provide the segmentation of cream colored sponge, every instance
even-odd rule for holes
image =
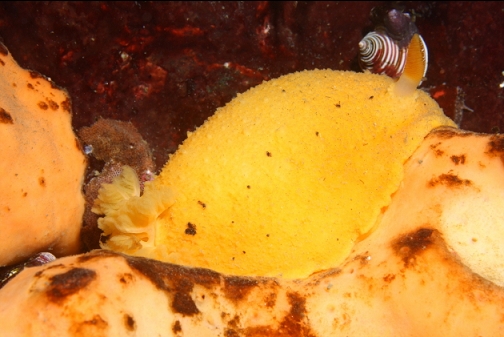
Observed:
[[[349,254],[355,243],[371,232],[403,179],[403,165],[431,130],[442,125],[455,126],[428,95],[420,91],[400,98],[394,92],[394,81],[384,76],[327,70],[316,70],[294,73],[264,83],[236,97],[187,138],[154,181],[146,186],[144,196],[134,195],[135,203],[125,195],[122,207],[112,207],[105,193],[100,194],[94,210],[107,216],[99,221],[106,237],[103,247],[189,266],[205,267],[228,274],[274,276],[301,278],[318,271],[338,266]],[[131,177],[125,180],[134,185],[138,183]]]

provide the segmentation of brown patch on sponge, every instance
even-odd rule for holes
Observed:
[[[461,165],[465,164],[466,160],[466,156],[464,155],[460,155],[458,156],[454,155],[450,157],[450,158],[455,165],[457,165],[461,164]]]
[[[50,108],[54,111],[58,110],[59,109],[59,105],[54,101],[50,99],[47,99],[47,102]]]
[[[39,108],[43,110],[46,110],[50,107],[47,105],[48,104],[42,101],[41,100],[38,104]]]
[[[392,242],[392,246],[393,250],[397,256],[401,258],[404,263],[404,267],[408,268],[415,265],[416,261],[416,257],[432,245],[435,239],[434,236],[437,235],[437,231],[433,229],[429,228],[421,228],[413,232],[408,233],[398,238]]]
[[[462,179],[450,172],[448,173],[439,175],[439,176],[428,181],[427,185],[430,187],[434,187],[438,185],[444,185],[451,188],[466,186],[470,186],[474,183],[470,180],[466,179]]]
[[[13,120],[12,117],[5,109],[1,108],[0,109],[0,123],[9,124],[13,124]]]
[[[172,303],[172,307],[174,312],[182,314],[184,316],[192,316],[200,313],[195,303],[190,296],[189,292],[180,292],[176,291]]]
[[[138,257],[128,257],[127,261],[130,267],[139,272],[149,279],[161,290],[178,289],[181,291],[189,291],[193,286],[195,284],[203,286],[208,289],[220,283],[220,274],[217,273],[208,269],[198,268],[191,268],[165,263],[155,260]]]
[[[226,297],[234,302],[238,302],[244,299],[252,289],[258,285],[258,281],[253,279],[242,277],[236,277],[230,276],[225,278],[225,293]]]
[[[208,289],[217,286],[220,282],[220,274],[207,269],[193,268],[188,268],[176,265],[168,264],[157,261],[144,258],[128,257],[127,262],[130,267],[149,279],[158,289],[165,291],[171,295],[172,299],[171,306],[174,311],[185,316],[192,316],[198,314],[199,311],[191,296],[191,292],[193,291],[194,285],[200,285]]]
[[[96,272],[93,270],[82,268],[74,268],[62,274],[58,274],[51,277],[49,286],[45,293],[51,302],[61,303],[68,297],[89,285],[96,277]]]
[[[250,337],[268,336],[275,337],[314,337],[317,335],[311,329],[309,323],[306,318],[306,299],[298,293],[292,292],[287,294],[287,298],[291,307],[289,311],[282,320],[277,328],[274,328],[270,326],[260,326],[244,329],[243,336]]]
[[[503,163],[504,163],[504,137],[501,135],[493,135],[495,136],[491,136],[489,141],[487,145],[487,150],[484,152],[487,154],[491,157],[500,157]]]
[[[180,333],[182,333],[182,328],[180,323],[181,322],[177,320],[177,322],[176,320],[172,327],[172,332],[176,335]]]
[[[136,329],[136,323],[133,317],[129,315],[125,314],[124,317],[125,326],[128,331],[135,331]]]

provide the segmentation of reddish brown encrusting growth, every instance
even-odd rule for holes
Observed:
[[[124,317],[125,325],[127,330],[130,331],[134,331],[136,328],[136,323],[134,319],[134,318],[129,315],[125,314]]]
[[[59,303],[88,285],[97,277],[96,272],[92,270],[83,268],[74,268],[62,274],[55,275],[50,278],[50,283],[46,291],[46,294],[50,301]]]
[[[174,324],[173,323],[172,332],[176,335],[180,333],[182,333],[182,329],[180,323],[180,321],[176,320]]]
[[[416,256],[420,254],[430,246],[434,241],[433,234],[437,234],[436,230],[429,228],[421,228],[414,232],[408,233],[400,237],[396,240],[392,242],[392,247],[396,254],[398,256],[402,259],[404,263],[404,267],[414,266],[416,260]],[[387,281],[386,279],[383,280]]]
[[[504,136],[502,135],[495,135],[490,138],[490,139],[487,145],[486,153],[490,156],[493,157],[497,156],[500,157],[502,162],[504,163]]]
[[[439,175],[439,176],[428,181],[428,186],[433,187],[437,186],[438,185],[444,185],[448,187],[455,187],[470,186],[472,185],[472,181],[467,179],[463,179],[456,175],[451,172],[447,172],[449,173]]]
[[[0,109],[0,123],[11,124],[13,124],[13,120],[12,117],[5,109],[1,108]]]
[[[230,276],[225,278],[225,286],[226,294],[225,292],[227,298],[234,302],[238,302],[243,300],[253,288],[258,286],[257,280],[244,278],[242,277],[236,277]]]
[[[197,231],[196,230],[196,225],[192,224],[193,223],[189,223],[188,222],[187,227],[185,230],[185,234],[190,235],[196,235]]]
[[[101,172],[88,172],[87,183],[84,188],[85,193],[86,205],[81,236],[83,242],[87,249],[95,249],[99,248],[99,240],[101,231],[97,226],[97,222],[98,216],[91,211],[95,199],[97,198],[99,189],[103,183],[111,183],[114,178],[120,175],[123,165],[131,166],[136,172],[141,183],[142,190],[144,182],[152,179],[155,166],[149,146],[139,133],[132,123],[114,120],[104,119],[99,119],[96,123],[89,127],[84,127],[79,130],[78,134],[89,156],[93,159],[105,163]]]
[[[461,155],[457,156],[458,155],[454,155],[449,158],[455,163],[453,164],[457,165],[461,164],[461,165],[465,164],[466,158],[466,156],[465,155]]]

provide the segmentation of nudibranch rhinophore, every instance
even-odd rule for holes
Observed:
[[[363,70],[368,70],[377,74],[385,74],[393,78],[398,79],[398,83],[395,87],[398,95],[408,95],[412,93],[422,81],[425,76],[428,65],[428,51],[425,43],[411,17],[409,14],[397,9],[386,10],[381,8],[374,8],[371,13],[371,18],[375,26],[375,30],[367,34],[359,43],[360,54],[359,63]]]
[[[236,275],[282,276],[286,278],[301,278],[338,265],[344,261],[356,243],[368,235],[375,227],[403,178],[403,165],[429,132],[438,126],[455,126],[427,94],[417,91],[408,96],[398,96],[394,88],[397,84],[390,78],[378,75],[326,70],[314,70],[290,74],[264,83],[240,95],[215,113],[207,122],[188,137],[154,181],[146,185],[143,196],[139,195],[138,180],[133,172],[127,169],[116,183],[103,186],[93,211],[106,215],[98,223],[104,234],[102,247],[135,255],[139,255],[179,264],[213,269],[219,272]]]
[[[57,256],[79,253],[80,247],[80,231],[84,206],[84,199],[81,191],[86,161],[71,125],[71,106],[70,99],[65,91],[55,86],[52,82],[36,72],[23,69],[17,64],[5,47],[0,42],[0,138],[2,139],[0,147],[0,216],[0,266],[18,263],[41,251],[49,251]]]

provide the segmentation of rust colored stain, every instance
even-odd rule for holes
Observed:
[[[39,108],[43,110],[46,110],[50,107],[44,102],[40,101],[38,104]]]
[[[184,234],[195,236],[197,232],[196,229],[196,225],[195,225],[191,223],[187,223],[187,227],[184,232],[186,233]]]
[[[136,323],[133,317],[127,314],[125,314],[124,317],[124,321],[126,329],[126,330],[131,331],[135,331],[136,329]]]
[[[438,142],[438,143],[430,145],[430,148],[433,150],[436,157],[442,156],[444,153],[443,151],[437,148],[441,143],[442,142]]]
[[[199,311],[191,297],[191,293],[195,284],[201,285],[207,288],[215,287],[219,284],[220,280],[219,274],[208,269],[194,268],[187,268],[180,266],[161,262],[144,258],[128,257],[126,259],[129,266],[146,277],[159,289],[167,292],[172,296],[172,301],[171,305],[174,311],[186,316],[198,315]]]
[[[402,236],[392,242],[392,247],[396,255],[402,259],[404,263],[404,267],[408,268],[416,263],[416,257],[432,245],[434,241],[434,233],[437,233],[436,230],[429,228],[420,228],[420,229]]]
[[[198,268],[189,268],[177,265],[162,262],[145,258],[125,256],[128,264],[132,269],[136,270],[149,279],[158,289],[165,290],[171,290],[178,289],[181,291],[189,291],[195,283],[209,289],[213,288],[220,283],[220,274],[217,273],[208,269]]]
[[[277,295],[277,293],[275,292],[271,292],[265,297],[263,301],[265,306],[268,308],[273,308],[276,303]]]
[[[47,102],[50,108],[55,111],[59,109],[59,105],[55,102],[49,99],[47,99]]]
[[[200,313],[195,303],[190,296],[189,292],[176,292],[173,299],[172,306],[174,312],[182,314],[184,316],[192,316]]]
[[[393,274],[388,274],[383,277],[384,282],[389,283],[390,283],[397,277]]]
[[[239,337],[241,336],[238,332],[233,329],[227,329],[229,328],[225,329],[224,334],[225,337]]]
[[[63,101],[62,100],[61,105],[63,109],[64,110],[70,113],[71,111],[71,102],[67,99]]]
[[[64,273],[55,275],[50,278],[50,283],[46,291],[46,295],[51,302],[61,303],[63,301],[68,297],[88,286],[92,281],[96,279],[96,273],[94,270],[82,268],[74,268]]]
[[[491,153],[496,153],[494,152],[500,153],[504,152],[504,137],[500,136],[492,136],[488,144],[489,150],[487,150]]]
[[[69,330],[69,334],[76,337],[79,336],[85,337],[90,336],[105,336],[109,326],[108,322],[103,319],[100,315],[94,315],[91,319],[83,321],[74,321]]]
[[[261,326],[244,329],[243,335],[247,337],[257,337],[261,336],[278,337],[315,337],[316,335],[311,329],[308,323],[305,319],[306,313],[306,299],[296,292],[292,292],[287,294],[288,301],[291,306],[290,310],[282,320],[279,325],[279,327],[275,329],[268,326]]]
[[[442,174],[437,177],[438,178],[433,178],[426,183],[430,187],[434,187],[438,185],[444,185],[451,188],[466,186],[470,186],[473,184],[471,180],[458,178],[460,177],[451,173],[446,173],[448,174]]]
[[[368,264],[370,260],[370,256],[366,254],[369,253],[366,251],[363,255],[359,255],[361,254],[355,256],[354,259],[359,261],[361,267],[362,267]]]
[[[176,320],[172,327],[172,331],[176,336],[177,334],[182,332],[182,328],[180,323],[181,322],[177,320],[177,322]]]
[[[45,187],[46,183],[45,178],[43,177],[39,177],[38,182],[39,180],[39,184],[41,187]]]
[[[461,164],[461,165],[465,164],[466,158],[466,156],[465,155],[461,155],[457,156],[454,155],[450,157],[450,158],[455,165],[457,165]]]
[[[123,273],[119,278],[119,282],[125,285],[130,284],[133,279],[134,278],[132,274],[130,273]]]
[[[242,277],[235,277],[231,276],[229,277],[225,277],[225,283],[224,288],[226,297],[236,303],[244,299],[248,295],[250,291],[258,285],[258,281],[250,278]]]
[[[29,73],[31,78],[33,79],[44,78],[42,79],[46,78],[38,72],[34,71],[30,71]]]
[[[488,142],[486,151],[484,152],[486,153],[491,157],[500,157],[502,162],[504,163],[504,137],[500,135],[496,135],[491,137],[489,142]]]
[[[13,124],[13,120],[12,117],[5,109],[1,108],[0,109],[0,123],[9,124]]]
[[[227,330],[229,330],[233,331],[239,328],[240,326],[240,319],[238,315],[234,315],[236,316],[232,318],[234,319],[229,320],[227,324],[228,328]],[[226,316],[226,314],[222,313],[223,314],[222,317]]]
[[[297,293],[288,293],[287,295],[291,308],[289,315],[289,319],[296,322],[301,322],[305,316],[306,312],[305,304],[305,300],[302,296]]]

